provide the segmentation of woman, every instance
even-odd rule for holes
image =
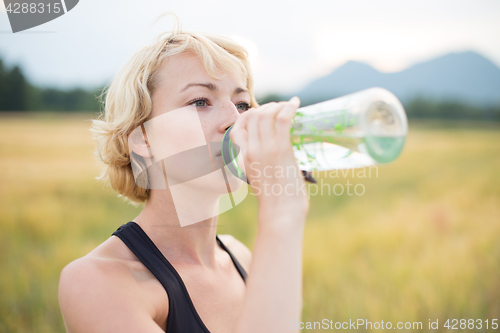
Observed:
[[[301,309],[302,239],[308,204],[303,188],[303,180],[293,156],[289,133],[290,123],[299,105],[298,99],[258,106],[255,100],[246,50],[229,39],[200,33],[187,33],[176,29],[171,35],[159,37],[154,43],[138,52],[113,81],[107,92],[104,119],[93,122],[93,127],[100,157],[105,164],[104,175],[118,193],[136,202],[145,202],[144,208],[138,216],[86,256],[69,264],[61,274],[59,294],[60,305],[68,332],[181,332],[185,333],[208,332],[222,333],[231,332],[293,332],[289,323],[300,321]],[[259,203],[258,233],[252,255],[244,245],[229,235],[216,235],[217,213],[198,222],[199,215],[187,216],[187,224],[181,221],[179,209],[188,204],[193,212],[215,212],[219,201],[212,199],[235,189],[235,177],[221,185],[220,175],[191,185],[205,199],[187,201],[185,196],[177,203],[171,182],[179,182],[184,166],[168,168],[167,159],[154,161],[159,174],[163,171],[165,187],[148,181],[148,186],[141,185],[134,176],[130,156],[141,156],[147,160],[152,158],[155,143],[150,137],[162,137],[165,146],[174,147],[180,141],[196,147],[193,128],[200,125],[209,148],[212,143],[221,142],[226,129],[232,125],[231,138],[241,149],[247,177]],[[209,151],[213,175],[222,163],[219,150]],[[194,125],[190,122],[174,120],[188,116],[194,108],[199,121]],[[170,131],[161,130],[166,123],[154,122],[165,117],[175,122]],[[146,129],[138,140],[131,135],[136,128]],[[176,130],[181,125],[184,134],[181,141]],[[193,154],[188,160],[196,162],[200,155]],[[154,178],[155,168],[151,168],[149,177]]]

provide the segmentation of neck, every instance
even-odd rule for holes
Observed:
[[[180,262],[186,262],[211,267],[215,266],[216,235],[217,227],[217,214],[212,214],[218,210],[218,196],[210,195],[205,195],[202,203],[195,200],[190,196],[182,196],[187,200],[174,200],[169,190],[151,190],[150,198],[147,202],[143,211],[134,219],[148,235],[162,253],[171,263]],[[204,215],[210,217],[202,219]],[[199,194],[199,188],[195,192]]]

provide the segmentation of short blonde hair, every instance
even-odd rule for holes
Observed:
[[[146,121],[152,110],[152,104],[151,97],[156,85],[157,74],[162,65],[171,56],[185,52],[191,52],[198,56],[203,63],[209,75],[215,78],[221,78],[217,73],[232,73],[239,72],[246,80],[246,84],[251,96],[251,106],[256,108],[257,104],[254,96],[253,83],[247,51],[240,45],[228,38],[205,33],[183,32],[178,23],[172,33],[165,33],[161,35],[151,44],[142,48],[134,55],[113,80],[109,87],[102,93],[105,97],[104,110],[98,119],[92,121],[91,131],[96,142],[96,155],[104,164],[101,175],[97,178],[104,180],[109,180],[111,186],[118,194],[138,203],[148,201],[150,190],[137,186],[134,177],[129,154],[128,135],[136,128]]]

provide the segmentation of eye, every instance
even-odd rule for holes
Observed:
[[[198,108],[202,108],[207,107],[209,103],[207,99],[205,98],[199,98],[190,102],[189,105],[193,105]]]
[[[249,104],[245,102],[241,102],[236,105],[236,109],[237,107],[238,111],[243,112],[249,110],[251,108]]]

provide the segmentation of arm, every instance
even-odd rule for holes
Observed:
[[[304,224],[308,210],[308,202],[304,182],[293,155],[290,137],[290,123],[299,104],[298,99],[293,99],[289,102],[267,104],[258,109],[249,111],[241,116],[236,123],[231,135],[232,140],[241,147],[247,176],[258,200],[259,208],[258,234],[255,243],[244,304],[237,324],[236,333],[256,332],[268,333],[292,332],[290,325],[292,320],[296,322],[300,321],[302,304],[302,244]]]
[[[114,332],[129,333],[138,332],[159,333],[163,331],[152,318],[155,316],[153,308],[144,297],[128,268],[124,265],[109,259],[101,259],[89,257],[84,257],[71,263],[62,270],[59,287],[59,303],[68,333],[76,333],[91,332],[95,333]]]

